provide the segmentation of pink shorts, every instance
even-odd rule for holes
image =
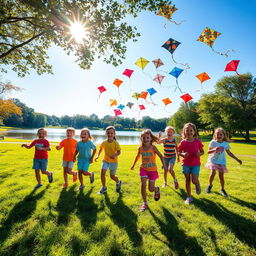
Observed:
[[[227,173],[228,171],[226,167],[226,165],[213,163],[206,163],[205,167],[211,170],[216,170],[223,173]]]
[[[140,170],[140,177],[142,178],[146,178],[150,180],[148,181],[154,181],[159,178],[158,173],[157,171],[148,171],[144,169],[141,167]]]

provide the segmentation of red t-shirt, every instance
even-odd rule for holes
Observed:
[[[41,140],[37,139],[35,140],[28,146],[31,147],[35,146],[35,150],[34,159],[48,159],[48,151],[44,150],[38,150],[37,147],[49,147],[50,145],[48,140],[45,139]]]

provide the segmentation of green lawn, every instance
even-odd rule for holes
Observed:
[[[202,165],[200,179],[203,191],[201,195],[194,195],[195,201],[190,205],[184,205],[185,194],[183,177],[180,162],[175,166],[181,189],[175,190],[170,182],[171,186],[161,190],[161,199],[157,203],[153,199],[153,195],[149,194],[149,202],[150,210],[143,213],[138,212],[142,201],[140,194],[140,180],[138,174],[138,165],[135,171],[129,170],[135,157],[137,146],[122,146],[122,153],[119,159],[119,168],[117,173],[123,182],[123,189],[121,194],[115,193],[115,185],[107,176],[108,193],[104,195],[96,194],[101,187],[100,180],[100,171],[101,161],[91,165],[91,171],[95,172],[95,182],[92,186],[87,179],[84,192],[76,192],[78,184],[72,184],[70,176],[70,187],[66,190],[60,189],[63,182],[61,163],[62,153],[54,149],[49,154],[49,170],[54,171],[54,182],[49,185],[46,176],[42,176],[44,186],[35,192],[32,191],[36,183],[31,167],[34,150],[21,149],[20,144],[0,144],[0,255],[59,255],[63,256],[70,255],[189,255],[256,255],[256,213],[256,191],[255,187],[256,175],[255,167],[256,159],[256,144],[231,143],[231,151],[239,156],[244,163],[240,167],[235,160],[228,158],[228,166],[229,172],[226,176],[226,190],[230,196],[226,199],[219,194],[219,183],[216,178],[211,194],[205,194],[209,172],[203,167],[207,158],[206,153],[202,158]],[[157,184],[161,185],[163,181],[162,169],[159,169],[160,177]],[[204,142],[206,149],[208,143]]]

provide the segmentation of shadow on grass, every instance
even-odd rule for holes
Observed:
[[[137,216],[129,207],[125,205],[122,199],[122,193],[119,193],[118,196],[117,202],[114,204],[110,201],[108,196],[106,192],[105,195],[104,193],[105,197],[106,204],[109,209],[111,213],[110,217],[113,221],[119,228],[123,228],[127,233],[131,242],[132,242],[133,246],[140,246],[142,242],[142,237],[140,233],[138,232],[137,227]]]
[[[1,228],[0,229],[0,244],[5,241],[8,237],[13,225],[16,223],[20,223],[24,222],[31,217],[31,216],[36,208],[37,202],[37,201],[41,199],[49,186],[48,185],[45,189],[40,192],[36,194],[34,190],[21,201],[16,204],[10,211],[7,218],[3,223]]]
[[[246,207],[255,211],[256,211],[256,205],[255,203],[247,202],[233,196],[229,196],[229,197],[233,202],[245,207]]]
[[[86,251],[88,250],[89,242],[86,241],[81,239],[78,237],[74,235],[75,236],[72,236],[70,243],[71,243],[72,253],[71,255],[74,256],[86,255]]]
[[[239,240],[245,243],[249,246],[253,248],[255,248],[256,227],[256,223],[249,219],[247,219],[237,214],[232,212],[223,206],[207,199],[202,199],[198,200],[194,199],[193,204],[208,215],[215,217],[215,218],[229,228],[235,235]]]
[[[194,255],[196,256],[205,255],[203,251],[201,246],[200,246],[195,238],[189,237],[181,230],[178,227],[178,223],[174,216],[164,207],[162,207],[163,213],[163,215],[165,219],[164,221],[159,218],[149,209],[149,211],[153,218],[160,228],[161,233],[166,237],[167,241],[164,241],[151,231],[151,235],[156,239],[162,242],[171,249],[170,255]]]
[[[57,221],[58,224],[62,224],[67,225],[69,221],[70,217],[70,214],[75,210],[76,206],[76,194],[74,190],[75,189],[75,185],[74,185],[69,188],[71,189],[63,189],[60,194],[56,207],[56,209],[59,213],[59,215]]]

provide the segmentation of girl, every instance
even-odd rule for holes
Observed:
[[[121,149],[119,144],[116,140],[116,132],[114,127],[110,126],[106,128],[106,132],[105,134],[107,138],[107,140],[103,141],[100,146],[100,149],[96,158],[95,161],[97,161],[103,149],[104,151],[104,158],[102,164],[101,173],[101,177],[102,187],[98,193],[98,194],[102,194],[106,192],[107,191],[106,182],[106,172],[109,168],[110,172],[110,178],[116,182],[116,192],[120,192],[121,190],[121,186],[122,182],[118,178],[116,175],[116,171],[118,166],[118,161],[117,157],[121,154]]]
[[[168,171],[170,172],[174,180],[174,185],[175,189],[178,189],[179,187],[178,181],[177,181],[174,170],[173,169],[176,159],[176,154],[177,156],[178,163],[180,160],[179,158],[177,144],[175,138],[173,138],[175,131],[173,127],[169,126],[168,125],[165,129],[166,137],[161,139],[162,133],[163,132],[159,132],[159,136],[158,144],[159,144],[163,143],[164,147],[164,155],[163,159],[167,168],[168,169],[164,170],[164,182],[162,186],[163,188],[167,186],[167,175]]]
[[[200,183],[198,178],[200,170],[200,156],[204,154],[203,145],[197,137],[197,130],[195,125],[191,123],[186,123],[183,128],[182,133],[182,140],[178,147],[179,156],[183,157],[182,164],[182,171],[185,177],[186,185],[187,197],[185,201],[186,204],[190,204],[193,200],[191,196],[191,180],[195,186],[197,195],[201,193]]]
[[[226,159],[225,150],[229,156],[233,158],[240,164],[242,164],[242,161],[235,156],[235,155],[230,152],[230,146],[229,146],[227,137],[224,129],[222,128],[217,128],[214,133],[213,138],[209,145],[209,149],[208,152],[209,156],[208,161],[205,166],[207,168],[211,170],[211,173],[209,177],[209,184],[206,190],[206,193],[210,193],[213,185],[212,184],[216,173],[216,169],[219,173],[219,178],[221,186],[221,191],[220,191],[223,196],[228,196],[224,188],[224,173],[228,172],[228,171],[226,167]]]
[[[83,128],[81,131],[80,135],[81,141],[78,142],[76,146],[76,150],[74,156],[74,162],[76,161],[76,157],[78,153],[78,165],[77,163],[78,169],[78,175],[80,183],[78,190],[80,190],[84,189],[83,175],[85,176],[89,176],[91,185],[94,181],[94,172],[88,172],[89,166],[92,162],[93,164],[93,159],[95,155],[96,151],[96,147],[92,141],[92,137],[88,128]]]
[[[160,158],[165,170],[166,168],[164,160],[163,162],[163,157],[156,147],[152,144],[158,141],[157,137],[153,135],[152,131],[149,129],[147,129],[142,132],[140,137],[141,143],[140,148],[139,146],[138,152],[135,158],[135,160],[130,170],[134,170],[135,165],[139,159],[140,155],[142,161],[140,169],[141,187],[141,193],[143,201],[140,210],[142,212],[148,209],[147,198],[146,188],[147,184],[147,179],[149,180],[148,187],[149,191],[154,193],[154,198],[157,202],[160,198],[160,188],[157,186],[155,186],[155,182],[158,177],[156,162],[156,154]]]

